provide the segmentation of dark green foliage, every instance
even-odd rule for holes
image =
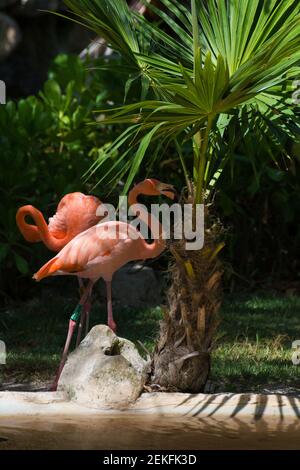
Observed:
[[[116,104],[122,103],[124,98],[124,77],[120,77],[118,71],[119,64],[114,57],[109,62],[83,63],[75,56],[62,55],[57,57],[49,73],[49,78],[40,95],[0,106],[0,271],[0,297],[21,297],[35,287],[30,275],[49,257],[49,252],[40,244],[31,245],[24,241],[15,224],[15,215],[18,207],[25,204],[32,204],[42,210],[46,217],[53,213],[58,201],[65,193],[76,190],[95,193],[103,199],[113,200],[109,180],[124,171],[124,163],[117,149],[106,161],[104,149],[120,134],[120,127],[89,125],[99,115],[92,112],[105,107],[112,101]],[[226,242],[227,248],[223,255],[228,263],[228,279],[243,282],[246,287],[256,282],[281,279],[297,279],[299,268],[298,256],[300,239],[299,218],[300,195],[299,186],[299,164],[296,158],[287,171],[279,156],[280,152],[274,145],[272,150],[279,166],[271,161],[266,149],[261,145],[255,145],[255,137],[238,146],[234,153],[234,163],[225,167],[216,197],[219,213],[228,229]],[[174,183],[179,190],[186,183],[175,144],[166,149],[164,145],[155,159],[151,159],[139,169],[139,180],[150,175]],[[86,182],[82,176],[99,158],[102,162],[99,170]],[[136,81],[131,85],[126,102],[132,102],[141,96]],[[193,157],[187,142],[180,148],[187,166],[191,166]],[[99,180],[99,174],[108,176],[106,186],[93,187]],[[227,134],[226,142],[234,141],[237,134],[231,126]],[[228,148],[220,146],[220,158],[224,155]],[[292,157],[300,154],[295,147]],[[284,145],[288,149],[290,145],[287,138]],[[230,276],[233,271],[239,275]]]
[[[106,71],[95,70],[89,71],[90,63],[84,63],[75,56],[60,55],[56,59],[49,73],[49,79],[38,96],[32,96],[17,102],[10,102],[5,106],[0,106],[0,147],[1,151],[0,162],[1,167],[0,180],[0,296],[21,294],[19,280],[30,279],[30,274],[41,262],[46,251],[39,246],[31,246],[23,240],[16,227],[15,218],[17,209],[22,205],[31,204],[37,207],[47,216],[53,213],[60,198],[68,192],[77,191],[89,192],[95,184],[91,179],[87,185],[82,177],[100,153],[103,146],[111,140],[113,132],[116,136],[117,129],[112,127],[98,128],[87,126],[88,122],[94,120],[94,111],[102,107],[112,96],[116,103],[121,91],[117,77]],[[93,67],[102,65],[100,60]],[[99,188],[98,195],[102,196]],[[25,282],[24,289],[28,287]]]
[[[283,290],[293,287],[292,280],[295,284],[299,281],[300,269],[299,259],[300,247],[300,225],[299,221],[300,205],[300,162],[297,148],[294,149],[294,158],[278,166],[271,162],[267,154],[258,147],[252,149],[252,162],[243,153],[246,149],[240,148],[240,153],[235,154],[234,158],[238,164],[234,164],[234,173],[231,173],[231,167],[226,167],[221,177],[220,188],[216,196],[216,203],[221,217],[227,230],[226,243],[227,249],[222,253],[228,267],[227,278],[233,289],[235,284],[241,285],[245,288],[261,287],[273,285]],[[290,146],[287,141],[286,148]]]
[[[297,0],[209,0],[205,2],[194,0],[183,3],[177,0],[162,0],[149,7],[155,14],[156,21],[151,21],[131,11],[124,0],[119,1],[120,9],[113,0],[65,0],[74,14],[70,16],[106,38],[112,48],[122,55],[128,74],[135,69],[133,76],[143,82],[145,93],[139,102],[108,109],[106,123],[122,123],[127,125],[123,135],[106,150],[92,167],[93,175],[98,171],[100,184],[106,180],[106,173],[102,171],[103,164],[112,157],[117,143],[123,165],[122,172],[109,181],[116,184],[120,178],[126,180],[125,191],[129,188],[136,176],[143,177],[147,168],[155,169],[156,175],[183,186],[188,176],[195,183],[197,203],[205,196],[206,201],[218,203],[220,219],[233,228],[228,235],[226,256],[235,271],[242,277],[267,280],[266,275],[275,278],[299,278],[297,251],[299,247],[299,167],[296,157],[288,150],[292,142],[300,142],[299,109],[292,98],[295,87],[293,80],[299,77],[300,8]],[[124,74],[125,87],[130,83]],[[128,151],[129,142],[132,150]]]
[[[127,124],[126,129],[118,142],[123,163],[122,179],[126,180],[125,191],[129,189],[141,166],[165,158],[161,151],[176,139],[180,147],[187,141],[190,145],[190,154],[194,148],[194,159],[185,163],[186,174],[192,178],[196,188],[196,202],[202,201],[204,190],[206,202],[212,195],[216,180],[229,160],[233,161],[236,139],[230,142],[230,131],[237,123],[241,126],[242,140],[247,141],[247,131],[255,132],[255,141],[268,146],[270,154],[274,145],[283,147],[287,135],[297,142],[300,134],[297,108],[292,101],[293,80],[299,77],[300,12],[299,3],[295,0],[245,0],[241,2],[233,0],[210,0],[206,2],[190,0],[191,9],[177,0],[160,0],[158,7],[149,5],[156,15],[158,22],[150,21],[130,10],[124,0],[119,0],[118,5],[112,0],[66,0],[72,20],[79,22],[106,39],[110,46],[122,56],[128,74],[140,79],[145,91],[139,102],[107,110],[106,124]],[[113,142],[106,152],[106,158],[102,155],[92,169],[100,170],[103,162],[113,154],[117,142]],[[224,140],[227,144],[226,153],[221,154],[220,146]],[[112,182],[117,184],[121,174],[116,174]],[[105,181],[105,173],[101,172],[99,181]],[[128,77],[124,75],[124,86],[128,85]],[[133,151],[128,152],[129,141]]]

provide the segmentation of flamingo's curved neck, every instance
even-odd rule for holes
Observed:
[[[158,219],[156,219],[153,215],[151,216],[148,212],[143,209],[142,205],[139,210],[139,216],[140,220],[146,224],[151,231],[154,239],[152,243],[150,244],[144,241],[145,248],[151,257],[155,257],[161,254],[164,249],[166,248],[166,244],[162,237],[163,232],[163,228],[161,224]],[[130,192],[128,196],[128,203],[129,207],[135,204],[139,204],[138,200],[138,196],[144,194],[142,188],[134,187]],[[153,227],[155,224],[158,229],[158,239],[153,232]]]
[[[27,241],[32,242],[37,242],[42,241],[50,250],[55,251],[59,251],[64,245],[64,241],[61,239],[57,239],[50,233],[46,222],[41,212],[37,209],[32,206],[28,205],[23,207],[19,209],[17,213],[16,220],[18,226],[22,234]],[[25,219],[29,215],[34,221],[36,225],[28,224]]]

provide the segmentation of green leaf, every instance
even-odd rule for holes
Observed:
[[[268,168],[267,166],[266,171],[270,179],[276,182],[281,182],[284,177],[284,172],[280,170],[269,167]]]
[[[67,111],[70,107],[72,100],[75,86],[75,82],[74,81],[70,81],[67,86],[66,89],[66,93],[64,105],[64,112],[68,112]]]
[[[144,137],[141,141],[141,142],[133,160],[131,166],[130,172],[125,185],[123,193],[126,195],[137,173],[142,162],[146,152],[150,144],[153,137],[157,131],[164,123],[159,123],[147,134]]]
[[[124,104],[125,102],[126,104],[127,96],[130,90],[133,83],[139,78],[140,74],[136,74],[134,75],[129,77],[125,84],[124,100]]]
[[[0,244],[0,262],[4,260],[5,259],[9,252],[9,245],[7,244]]]
[[[20,273],[25,275],[26,274],[29,272],[29,267],[27,262],[23,257],[16,253],[14,253],[15,260],[17,269],[18,269]]]
[[[61,105],[62,97],[61,89],[58,83],[54,80],[49,80],[45,83],[44,88],[44,95],[51,105],[58,109],[59,109]]]

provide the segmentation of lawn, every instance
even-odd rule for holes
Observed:
[[[300,367],[292,364],[292,342],[300,337],[300,297],[277,296],[273,293],[255,293],[257,294],[231,295],[225,296],[221,314],[222,320],[214,347],[210,383],[212,392],[272,391],[283,390],[287,392],[300,391]],[[21,304],[15,304],[2,310],[0,314],[0,338],[6,342],[8,353],[7,364],[0,366],[0,382],[41,383],[51,380],[59,361],[61,350],[64,343],[69,316],[76,303],[75,291],[71,294],[55,293],[49,288],[42,291],[39,297]],[[140,340],[148,350],[152,350],[157,333],[159,320],[162,314],[160,308],[148,308],[138,311],[133,311],[119,306],[115,310],[115,318],[118,324],[118,334],[136,342]],[[92,324],[105,323],[105,307],[96,299],[92,312]]]

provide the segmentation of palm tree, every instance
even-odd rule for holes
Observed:
[[[213,216],[213,195],[224,166],[229,162],[234,163],[233,155],[238,142],[251,131],[256,137],[256,144],[268,150],[271,159],[277,153],[272,150],[282,147],[287,135],[295,140],[299,135],[299,122],[296,108],[292,102],[292,83],[299,75],[300,45],[300,3],[296,0],[192,0],[190,9],[177,0],[160,0],[161,8],[149,5],[158,20],[151,22],[129,8],[124,0],[64,0],[73,12],[72,19],[95,31],[122,57],[123,65],[117,71],[124,76],[125,99],[130,88],[134,86],[141,94],[137,102],[105,110],[107,124],[124,124],[125,130],[91,168],[93,173],[114,155],[110,171],[100,179],[113,183],[125,178],[125,193],[130,187],[143,162],[152,165],[166,155],[163,149],[171,147],[176,150],[186,181],[186,188],[182,199],[195,205],[205,203],[205,246],[199,251],[186,251],[184,241],[170,243],[170,250],[173,256],[172,271],[172,286],[169,292],[169,307],[160,326],[160,334],[154,354],[152,381],[169,390],[197,392],[203,388],[209,373],[212,342],[218,323],[218,312],[220,304],[222,268],[218,255],[223,246],[221,226]]]

